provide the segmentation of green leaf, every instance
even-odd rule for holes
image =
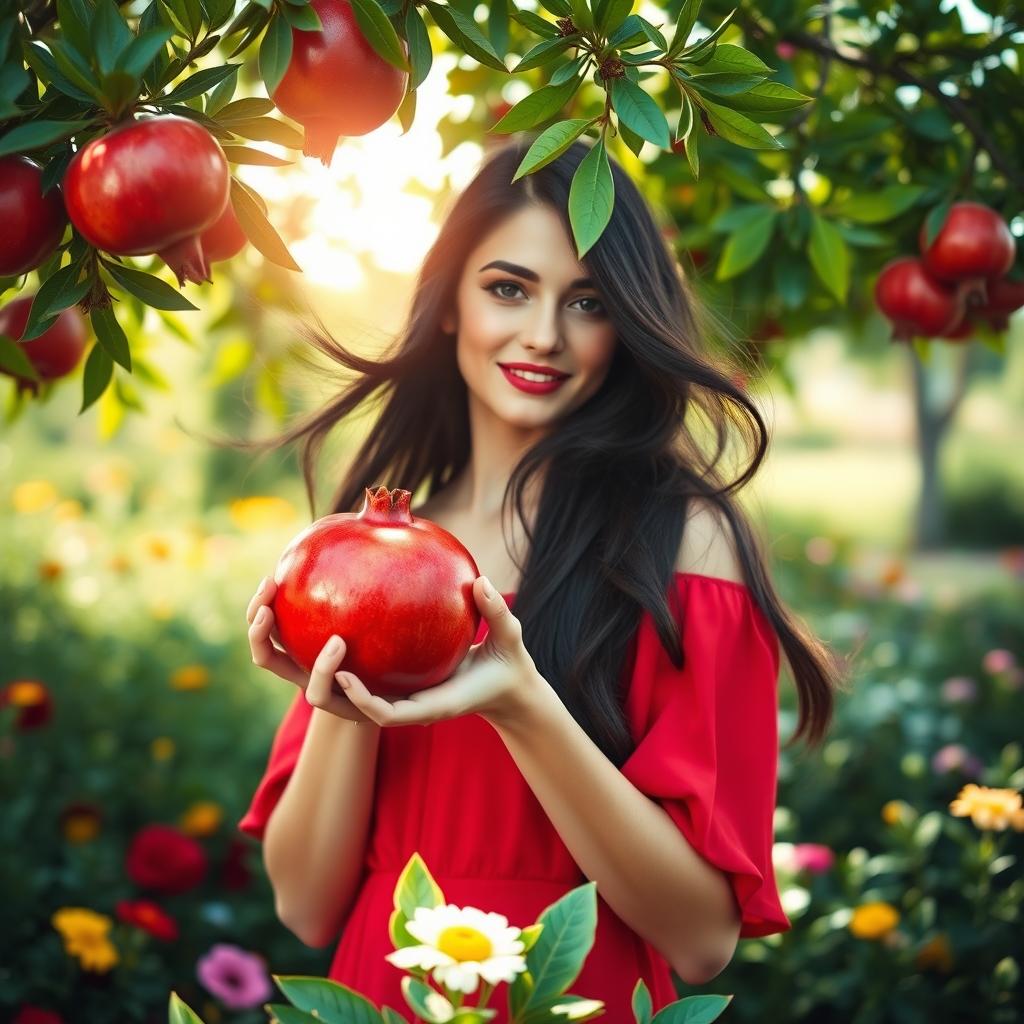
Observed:
[[[680,10],[676,23],[672,42],[667,54],[669,58],[673,58],[684,49],[688,38],[696,21],[701,4],[701,0],[685,0]]]
[[[303,135],[289,124],[269,117],[258,117],[232,121],[229,127],[232,133],[252,141],[267,141],[295,150],[301,150],[304,144]]]
[[[746,92],[755,86],[762,83],[764,76],[760,75],[726,72],[716,73],[701,73],[690,76],[687,80],[688,84],[704,93],[709,93],[719,96],[730,96]]]
[[[103,74],[113,70],[121,54],[131,44],[133,37],[131,31],[112,0],[99,0],[95,10],[90,28],[90,34],[98,67]]]
[[[161,98],[161,102],[178,102],[201,95],[232,75],[237,74],[240,64],[229,64],[223,66],[204,69],[198,71],[191,75],[174,88],[171,92]]]
[[[235,214],[243,231],[253,246],[272,262],[287,269],[301,272],[301,268],[296,263],[284,243],[263,212],[253,193],[242,183],[232,176],[231,185],[231,200]]]
[[[299,1010],[312,1014],[324,1024],[381,1024],[382,1017],[371,1002],[357,992],[341,984],[327,979],[296,976],[274,976],[275,982],[291,1003]]]
[[[40,382],[41,378],[27,356],[24,348],[16,340],[0,333],[0,369],[8,374],[28,379],[34,382]]]
[[[417,100],[417,92],[409,90],[404,96],[396,112],[402,127],[402,135],[406,134],[411,128],[414,122]]]
[[[583,53],[571,61],[561,65],[555,69],[551,74],[548,84],[553,85],[559,85],[575,77],[579,77],[584,71],[584,67],[591,58],[588,53]]]
[[[89,31],[90,11],[84,7],[80,0],[57,0],[56,5],[58,23],[63,37],[87,60],[92,54],[93,45]],[[0,47],[0,56],[4,51],[5,47]]]
[[[931,210],[925,220],[925,250],[929,249],[945,223],[952,205],[952,199],[948,198]]]
[[[167,42],[174,32],[168,28],[154,28],[143,32],[128,45],[118,59],[116,68],[140,78],[161,52],[165,52]]]
[[[297,6],[286,3],[283,8],[284,15],[290,25],[301,31],[320,32],[324,29],[321,20],[315,9],[310,5]]]
[[[222,150],[228,163],[278,167],[290,165],[294,162],[285,160],[271,154],[258,150],[246,147],[225,145]]]
[[[531,11],[522,10],[512,7],[511,18],[524,27],[538,35],[548,38],[558,36],[558,30],[555,25]]]
[[[176,993],[172,991],[169,1000],[169,1024],[203,1024],[200,1018],[180,998]]]
[[[441,5],[431,0],[425,0],[424,4],[430,12],[436,24],[449,39],[480,63],[507,74],[508,70],[504,63],[494,50],[490,42],[479,29],[474,20],[455,7]]]
[[[103,97],[97,79],[91,68],[77,51],[58,39],[49,39],[48,43],[53,59],[64,76],[75,86],[82,90],[97,103],[102,105]]]
[[[392,24],[376,0],[351,0],[351,6],[361,31],[378,55],[401,70],[408,71],[409,67],[398,36]]]
[[[551,118],[559,112],[577,91],[581,83],[579,79],[574,78],[557,85],[545,86],[525,97],[503,116],[489,131],[496,133],[510,133],[531,128]]]
[[[205,113],[210,116],[219,116],[223,108],[231,101],[237,86],[238,76],[234,75],[227,77],[220,83],[205,97]]]
[[[730,25],[736,12],[735,7],[723,20],[716,29],[693,45],[681,51],[678,56],[680,61],[692,61],[704,56],[709,58],[713,55],[707,52],[709,48],[714,46],[720,37]]]
[[[639,135],[631,129],[620,118],[617,125],[619,133],[623,142],[630,150],[634,155],[639,156],[645,141],[643,137]]]
[[[79,411],[79,415],[96,402],[107,388],[112,378],[114,362],[102,344],[94,344],[91,349],[84,368],[83,387],[83,402]],[[189,1009],[182,1004],[188,1015],[182,1013],[175,1017],[172,1005],[170,1020],[175,1021],[191,1022],[200,1020]]]
[[[525,53],[519,63],[510,71],[513,74],[539,67],[549,63],[554,60],[567,49],[579,41],[579,36],[573,36],[542,40]]]
[[[620,49],[628,49],[649,40],[639,17],[635,15],[629,15],[622,24],[608,39],[608,47]]]
[[[507,54],[509,39],[509,12],[508,8],[509,0],[494,0],[489,4],[488,17],[488,36],[496,53],[502,58]]]
[[[405,27],[409,50],[409,59],[411,68],[409,86],[410,91],[416,90],[428,76],[433,60],[432,48],[427,27],[416,7],[410,4],[406,12]]]
[[[635,0],[604,0],[598,9],[596,20],[596,27],[601,34],[611,33],[620,27],[632,10]]]
[[[758,207],[748,223],[734,232],[727,241],[716,272],[716,280],[723,281],[738,275],[755,263],[765,251],[773,233],[778,210],[768,207]]]
[[[149,306],[159,309],[170,310],[196,310],[197,308],[177,290],[162,280],[150,274],[130,268],[110,260],[103,260],[103,266],[115,283],[131,294],[136,296]]]
[[[928,190],[925,186],[896,184],[873,192],[858,193],[834,205],[831,212],[836,216],[868,224],[888,222],[913,207]]]
[[[550,996],[564,993],[576,979],[584,962],[594,943],[597,919],[596,883],[590,882],[573,890],[544,910],[538,921],[544,925],[540,938],[527,955],[528,970],[533,979],[534,985],[524,1008],[528,1011]],[[599,140],[594,149],[596,153],[595,166],[602,164],[607,171],[608,164],[603,142]],[[573,204],[572,190],[576,187],[576,178],[592,152],[581,164],[570,188],[570,217]],[[597,180],[589,171],[584,174],[591,184]],[[607,176],[609,191],[611,187],[610,170]],[[610,214],[611,204],[609,194],[607,207]]]
[[[240,120],[247,120],[263,116],[272,113],[276,108],[271,100],[259,97],[245,97],[229,103],[221,109],[217,115],[217,120],[227,127],[231,127],[232,122]]]
[[[653,1009],[652,999],[649,990],[641,977],[635,984],[632,996],[631,1004],[636,1024],[651,1024],[651,1020]]]
[[[33,121],[17,126],[0,138],[0,156],[28,152],[69,137],[94,122],[88,120],[70,121],[56,121],[41,120]]]
[[[644,33],[649,41],[655,45],[663,53],[667,50],[668,44],[663,33],[659,29],[646,19],[638,16],[638,20]]]
[[[56,271],[39,287],[34,299],[30,318],[26,325],[26,334],[30,323],[52,317],[81,301],[89,292],[91,285],[90,277],[86,275],[81,281],[77,280],[81,272],[81,264],[73,263]]]
[[[713,128],[717,134],[729,141],[746,148],[763,150],[782,149],[782,143],[761,126],[733,109],[712,102],[701,96],[698,104],[705,110]]]
[[[286,18],[277,13],[271,18],[259,49],[258,60],[260,75],[264,82],[268,95],[272,96],[286,73],[292,53],[292,30]]]
[[[98,87],[94,95],[75,84],[61,72],[53,55],[40,42],[32,41],[23,45],[22,54],[25,61],[41,79],[66,96],[91,105],[98,102]]]
[[[435,990],[414,977],[407,975],[401,979],[402,993],[407,1003],[419,1019],[429,1024],[438,1024],[451,1019],[451,1010],[445,1017],[440,1017],[430,1010],[428,999]]]
[[[95,307],[90,314],[90,318],[94,332],[98,341],[106,350],[113,360],[120,364],[130,373],[132,369],[130,350],[127,338],[123,329],[117,320],[112,307]]]
[[[653,1024],[710,1024],[722,1014],[732,1000],[733,996],[711,995],[700,995],[684,998],[666,1006],[653,1017]]]
[[[570,146],[596,119],[581,118],[562,121],[555,123],[541,133],[532,144],[517,169],[513,178],[513,182],[525,175],[539,169],[554,160],[569,148]]]
[[[812,226],[808,252],[813,268],[828,290],[841,302],[845,302],[849,286],[850,266],[850,255],[846,243],[835,225],[816,214],[812,214]]]
[[[613,108],[624,124],[645,139],[665,150],[670,146],[669,128],[664,115],[657,103],[638,85],[624,78],[616,78],[611,81],[611,100]]]
[[[267,1011],[272,1014],[272,1020],[280,1024],[322,1024],[317,1016],[299,1010],[287,1004],[266,1004]]]
[[[685,95],[683,97],[676,128],[674,141],[677,142],[684,139],[691,133],[694,122],[694,114],[692,105]]]
[[[731,105],[742,110],[755,113],[768,114],[793,110],[812,102],[812,98],[780,83],[766,82],[732,98]]]
[[[538,0],[541,6],[557,17],[572,17],[572,8],[568,0]]]
[[[770,67],[754,54],[742,47],[731,43],[721,43],[716,47],[715,52],[711,59],[699,65],[704,73],[721,73],[752,74],[766,76],[774,73],[776,69]]]
[[[860,226],[837,223],[836,226],[848,244],[855,247],[868,248],[882,247],[893,244],[893,239],[888,235],[881,232]]]
[[[409,920],[413,919],[416,909],[420,907],[431,909],[444,903],[444,895],[419,853],[413,853],[397,879],[394,895],[395,904]]]

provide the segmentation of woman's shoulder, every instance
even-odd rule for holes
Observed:
[[[704,499],[694,498],[688,504],[686,521],[674,568],[675,572],[685,576],[708,577],[741,584],[745,583],[731,528],[724,515],[710,502]]]

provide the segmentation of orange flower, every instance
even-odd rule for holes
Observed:
[[[188,835],[196,837],[206,837],[216,832],[223,820],[223,809],[217,804],[210,801],[200,801],[190,806],[181,817],[179,823],[181,830]]]
[[[849,924],[850,931],[858,938],[873,940],[882,939],[895,929],[900,919],[899,911],[889,903],[882,901],[875,901],[862,904],[855,909]]]
[[[933,969],[945,973],[951,971],[953,967],[952,949],[948,937],[945,933],[938,933],[922,946],[918,951],[915,958],[915,966],[922,971]]]
[[[43,683],[33,680],[18,680],[7,685],[0,693],[0,708],[9,706],[19,709],[14,728],[18,731],[25,731],[41,727],[51,720],[53,709],[53,702],[49,691]]]
[[[1024,812],[1021,795],[1014,790],[1006,788],[992,788],[968,783],[960,791],[957,797],[948,805],[953,816],[969,816],[976,827],[980,829],[1001,831],[1011,826],[1018,831],[1024,831]]]
[[[63,833],[66,840],[74,844],[80,844],[92,841],[97,837],[100,831],[101,819],[100,811],[94,804],[79,802],[68,805],[63,812],[60,819]]]

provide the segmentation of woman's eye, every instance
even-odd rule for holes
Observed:
[[[500,298],[510,300],[517,298],[517,293],[522,293],[522,287],[513,281],[497,281],[485,286],[485,289]],[[574,303],[591,303],[589,307],[580,307],[581,311],[588,315],[604,315],[605,311],[602,302],[593,296],[586,296],[579,299]],[[502,290],[505,289],[512,289],[511,293]]]
[[[578,300],[581,303],[592,303],[593,305],[589,308],[582,309],[584,310],[582,311],[589,314],[600,315],[604,313],[604,308],[602,303],[597,299],[593,297],[585,297]]]
[[[501,289],[510,288],[521,292],[520,286],[514,282],[504,281],[499,281],[487,286],[487,290],[499,296],[497,297],[508,299],[515,298],[514,294],[501,293]]]

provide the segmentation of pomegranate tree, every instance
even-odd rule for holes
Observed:
[[[206,279],[206,266],[199,240],[200,234],[216,222],[228,201],[230,178],[228,165],[220,146],[206,129],[186,118],[171,115],[125,122],[82,147],[71,162],[64,178],[65,201],[71,221],[84,238],[99,249],[118,255],[143,255],[159,253],[181,281]]]
[[[930,275],[943,282],[960,285],[968,304],[972,306],[983,304],[987,279],[1001,277],[1012,267],[1015,255],[1015,242],[1007,224],[997,212],[980,203],[964,201],[953,204],[941,228],[929,247],[926,243],[926,228],[922,225],[919,240],[924,265]]]
[[[0,333],[18,342],[33,367],[43,380],[53,380],[71,373],[80,362],[85,349],[87,332],[83,318],[77,308],[73,307],[63,310],[51,327],[34,339],[21,341],[33,301],[33,295],[17,299],[0,309]],[[21,389],[38,391],[38,383],[12,373]]]
[[[397,112],[405,93],[408,75],[378,55],[360,30],[350,3],[346,0],[310,0],[321,22],[323,30],[309,31],[292,28],[292,55],[286,71],[272,97],[278,108],[305,127],[304,155],[318,157],[329,166],[340,136],[362,136],[379,127]]]
[[[428,520],[410,515],[411,491],[367,488],[361,512],[325,515],[293,539],[280,558],[274,576],[277,588],[271,607],[283,647],[296,663],[308,672],[330,635],[337,634],[348,645],[341,668],[358,676],[371,691],[380,694],[405,694],[441,683],[458,667],[473,641],[481,618],[471,591],[479,572],[471,554],[453,535]]]
[[[916,336],[940,336],[957,329],[963,317],[963,300],[955,288],[945,285],[931,277],[920,260],[912,257],[901,257],[891,261],[882,269],[875,286],[875,297],[878,307],[893,324],[893,338],[906,341]]]
[[[0,157],[0,276],[15,276],[36,268],[52,254],[61,240],[67,221],[61,191],[56,185],[44,195],[42,191],[42,172],[39,166],[23,155]]]

